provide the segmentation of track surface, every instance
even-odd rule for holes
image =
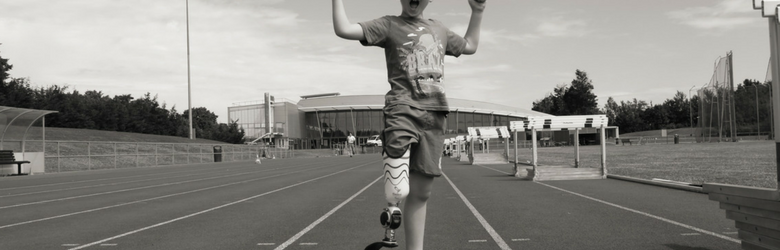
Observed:
[[[381,159],[378,154],[328,158],[267,160],[260,165],[252,163],[218,163],[146,168],[103,170],[0,178],[0,249],[360,249],[384,236],[378,217],[385,203],[381,176]],[[673,249],[678,250],[741,249],[733,222],[726,219],[724,211],[702,194],[609,179],[599,180],[533,182],[510,177],[511,165],[470,165],[445,158],[442,167],[446,175],[436,179],[429,202],[425,244],[426,249]],[[399,243],[403,244],[403,230],[399,229]]]

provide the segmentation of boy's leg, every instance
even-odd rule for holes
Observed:
[[[434,177],[425,175],[415,171],[410,173],[410,190],[405,202],[403,216],[406,245],[406,249],[412,250],[419,249],[423,249],[424,233],[426,220],[427,202],[431,193],[431,189]]]

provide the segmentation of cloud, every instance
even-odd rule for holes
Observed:
[[[725,31],[734,29],[755,23],[762,19],[756,18],[757,12],[752,9],[750,3],[746,4],[743,0],[723,0],[715,6],[684,8],[686,9],[671,11],[666,13],[668,17],[681,23],[699,29],[709,31]]]
[[[566,20],[561,17],[556,17],[543,21],[537,26],[536,31],[536,35],[543,37],[580,37],[584,36],[590,32],[586,29],[587,23],[583,20]]]

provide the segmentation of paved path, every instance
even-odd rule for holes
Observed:
[[[355,157],[267,160],[260,165],[252,163],[218,163],[5,177],[0,179],[0,249],[360,249],[384,235],[377,219],[384,203],[379,155],[360,155]],[[670,249],[678,250],[741,249],[733,222],[725,219],[725,213],[703,194],[610,179],[598,180],[533,182],[518,179],[509,175],[511,165],[474,166],[444,158],[444,176],[435,180],[429,206],[426,234],[426,249]],[[398,232],[403,242],[403,229]]]

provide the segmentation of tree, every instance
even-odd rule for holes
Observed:
[[[571,82],[571,86],[561,85],[555,87],[554,93],[548,94],[548,96],[540,100],[533,102],[532,110],[555,115],[583,115],[598,114],[599,112],[596,94],[591,93],[594,87],[584,71],[576,70],[575,74],[576,78]]]
[[[678,90],[675,95],[672,99],[667,99],[663,104],[663,108],[666,113],[668,122],[670,124],[661,127],[665,128],[671,128],[690,127],[690,117],[689,102],[684,93]]]
[[[10,71],[13,67],[12,65],[8,63],[8,59],[6,59],[1,56],[0,57],[0,83],[4,83],[5,81],[9,76],[8,71]],[[0,43],[1,46],[3,44],[1,43]]]
[[[548,96],[540,100],[533,102],[532,110],[555,115],[561,115],[566,112],[563,97],[567,89],[566,85],[559,85],[554,89],[554,93],[548,94]]]
[[[568,114],[575,115],[587,115],[599,113],[597,100],[597,96],[592,93],[593,87],[591,80],[587,77],[587,73],[578,69],[575,73],[576,77],[571,83],[571,87],[568,88],[563,97]]]

